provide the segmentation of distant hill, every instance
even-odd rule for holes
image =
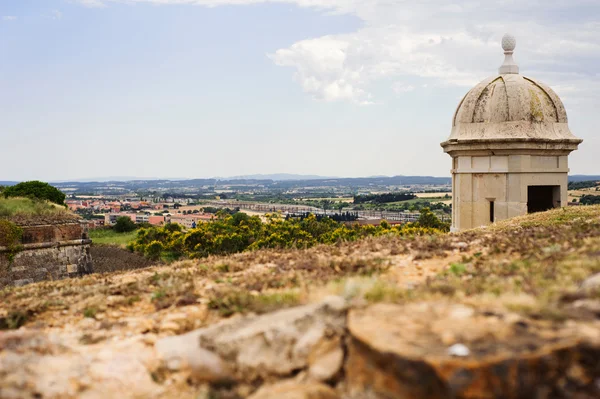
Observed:
[[[310,180],[329,179],[334,177],[321,176],[315,175],[307,175],[293,174],[281,173],[279,174],[261,174],[249,175],[235,176],[227,178],[223,178],[220,180],[265,180],[282,181],[305,180]]]
[[[389,186],[434,185],[449,185],[452,180],[448,177],[416,176],[372,177],[356,178],[331,178],[319,176],[311,176],[301,179],[299,175],[279,175],[264,175],[266,176],[280,178],[293,176],[294,178],[279,180],[268,178],[257,178],[262,176],[260,175],[224,179],[154,180],[145,180],[90,182],[58,182],[52,184],[63,190],[85,192],[103,192],[134,191],[147,189],[174,192],[186,192],[190,190],[210,192],[215,189],[246,189],[250,186],[259,186],[266,189],[286,190],[300,188],[324,188],[373,189],[377,188],[384,189]]]
[[[571,175],[573,176],[569,176],[569,181],[571,182],[590,181],[600,181],[600,175]]]
[[[354,189],[385,188],[390,186],[433,185],[451,185],[451,177],[417,176],[376,176],[351,178],[310,175],[288,174],[282,173],[280,174],[261,174],[219,178],[182,179],[176,178],[170,179],[122,177],[91,179],[83,179],[68,181],[55,181],[50,183],[63,190],[85,192],[113,190],[118,191],[134,191],[142,189],[159,189],[163,191],[174,191],[205,188],[205,190],[217,188],[229,187],[235,189],[250,186],[259,186],[269,189],[291,189],[304,187],[309,188],[325,188],[344,187]],[[573,175],[568,177],[570,182],[593,181],[600,181],[600,175]],[[10,186],[18,183],[18,181],[0,181],[0,185]]]

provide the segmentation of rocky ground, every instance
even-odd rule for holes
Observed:
[[[510,220],[491,227],[442,236],[407,238],[380,237],[353,243],[295,251],[260,251],[121,272],[91,275],[78,279],[39,283],[0,291],[0,377],[0,398],[287,398],[350,398],[600,398],[600,274],[600,207],[574,207]]]

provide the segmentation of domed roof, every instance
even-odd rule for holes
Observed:
[[[475,142],[557,142],[578,144],[582,141],[574,136],[568,128],[566,111],[560,99],[551,88],[534,79],[520,75],[518,67],[511,56],[516,45],[515,38],[506,34],[502,42],[506,57],[504,64],[500,67],[499,74],[484,80],[469,91],[461,101],[454,115],[452,131],[448,141],[441,144],[446,148],[449,144]]]

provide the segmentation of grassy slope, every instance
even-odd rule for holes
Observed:
[[[119,233],[114,231],[110,229],[95,229],[89,231],[90,237],[92,240],[93,244],[126,246],[127,244],[135,239],[137,234],[137,231],[128,232],[124,233]]]
[[[36,201],[26,198],[11,198],[7,199],[0,197],[0,219],[5,219],[22,226],[30,225],[51,224],[69,222],[75,222],[79,220],[79,216],[72,213],[62,206],[43,201]]]
[[[262,251],[183,262],[139,270],[100,275],[92,275],[77,279],[40,283],[0,291],[0,323],[15,320],[59,327],[81,319],[86,314],[100,315],[108,322],[118,323],[123,317],[139,317],[150,314],[175,312],[178,307],[201,303],[207,304],[214,318],[247,311],[262,312],[315,300],[332,292],[359,300],[397,302],[446,299],[484,307],[504,307],[527,316],[558,322],[568,318],[590,317],[570,308],[569,300],[582,280],[600,269],[600,206],[566,208],[505,221],[491,227],[435,237],[382,237],[334,246],[321,246],[307,250]]]
[[[17,215],[45,215],[61,213],[66,213],[66,210],[62,207],[57,206],[48,202],[40,201],[36,201],[26,198],[7,198],[0,197],[0,217],[11,217]]]

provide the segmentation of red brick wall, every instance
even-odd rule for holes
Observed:
[[[72,223],[68,224],[33,226],[26,226],[22,227],[23,230],[22,243],[25,244],[66,241],[75,240],[85,238],[82,226],[78,223]]]

